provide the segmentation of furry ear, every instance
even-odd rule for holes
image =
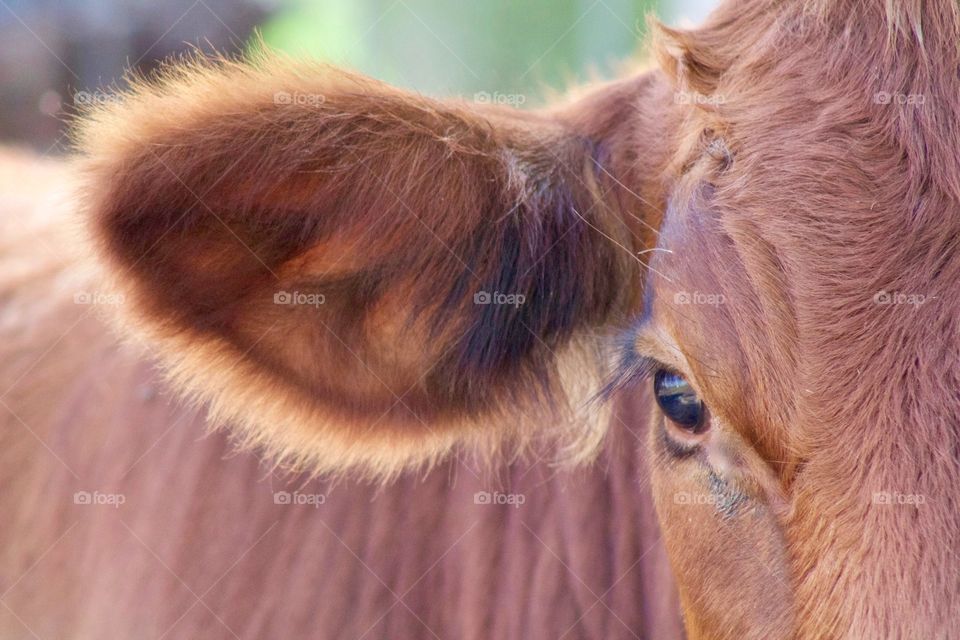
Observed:
[[[640,265],[633,255],[641,244],[617,211],[623,191],[609,180],[607,143],[573,127],[563,113],[535,114],[429,99],[334,69],[265,57],[249,62],[194,62],[172,66],[155,79],[138,83],[123,100],[86,114],[77,137],[86,165],[87,218],[107,268],[132,303],[132,322],[154,342],[177,385],[212,406],[214,421],[227,423],[244,444],[259,446],[280,462],[321,473],[354,469],[379,477],[434,461],[462,442],[489,455],[526,444],[543,433],[586,452],[596,441],[604,418],[578,416],[582,400],[593,392],[601,357],[598,335],[638,305]]]

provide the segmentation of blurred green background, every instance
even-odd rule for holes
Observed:
[[[268,45],[295,55],[311,56],[360,71],[393,84],[434,95],[488,96],[492,99],[532,107],[549,94],[586,79],[612,76],[624,60],[637,56],[645,47],[646,15],[652,13],[671,25],[700,22],[717,0],[163,0],[0,0],[0,143],[26,143],[45,153],[57,153],[65,147],[66,118],[81,96],[85,101],[106,95],[129,67],[147,73],[164,59],[192,48],[237,54],[254,45],[258,31]]]
[[[387,81],[431,94],[470,94],[483,91],[510,94],[534,94],[542,86],[559,87],[592,72],[608,74],[618,62],[640,50],[645,29],[645,14],[656,10],[658,0],[531,0],[521,3],[510,0],[456,3],[442,0],[368,0],[364,2],[333,2],[318,0],[296,0],[262,26],[263,35],[268,44],[292,53],[303,53],[342,64]]]

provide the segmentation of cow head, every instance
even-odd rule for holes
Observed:
[[[601,438],[606,418],[593,402],[608,359],[619,363],[611,388],[648,380],[630,392],[652,394],[650,441],[654,494],[692,638],[942,637],[960,615],[960,506],[949,489],[960,479],[957,306],[960,168],[953,144],[959,137],[958,10],[955,3],[783,2],[731,1],[697,31],[660,30],[661,69],[607,85],[561,107],[533,113],[423,98],[336,70],[272,59],[177,66],[87,116],[79,138],[86,157],[90,225],[110,274],[134,302],[131,322],[156,344],[177,386],[211,405],[213,419],[278,461],[317,473],[352,471],[384,478],[463,448],[491,458],[548,445],[573,458],[586,458]]]
[[[652,372],[661,410],[653,419],[654,494],[692,638],[835,638],[950,637],[960,616],[960,501],[953,488],[960,479],[960,380],[958,282],[960,275],[960,81],[960,7],[954,2],[850,2],[732,2],[721,8],[703,28],[690,32],[665,31],[661,54],[686,108],[677,135],[666,211],[651,264],[643,313],[632,334],[624,371]]]

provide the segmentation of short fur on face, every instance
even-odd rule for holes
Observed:
[[[654,472],[661,521],[684,597],[689,632],[697,638],[764,638],[953,637],[959,615],[960,504],[954,488],[960,480],[960,399],[953,387],[960,374],[957,287],[960,280],[960,161],[955,149],[960,136],[960,9],[956,2],[775,2],[759,0],[725,3],[702,28],[690,31],[662,30],[661,56],[679,91],[691,96],[671,168],[673,186],[648,289],[654,323],[682,352],[714,423],[706,456],[691,461],[662,456]],[[678,508],[669,498],[671,492],[700,490],[715,496],[718,476],[747,506],[735,516]],[[679,292],[708,292],[724,301],[717,305],[676,304]],[[886,496],[907,496],[916,502],[884,502]]]

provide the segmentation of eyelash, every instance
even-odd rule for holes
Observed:
[[[633,348],[628,348],[620,352],[624,354],[598,395],[604,402],[608,401],[612,396],[623,389],[637,385],[651,378],[656,371],[667,367],[655,359],[638,353]]]

